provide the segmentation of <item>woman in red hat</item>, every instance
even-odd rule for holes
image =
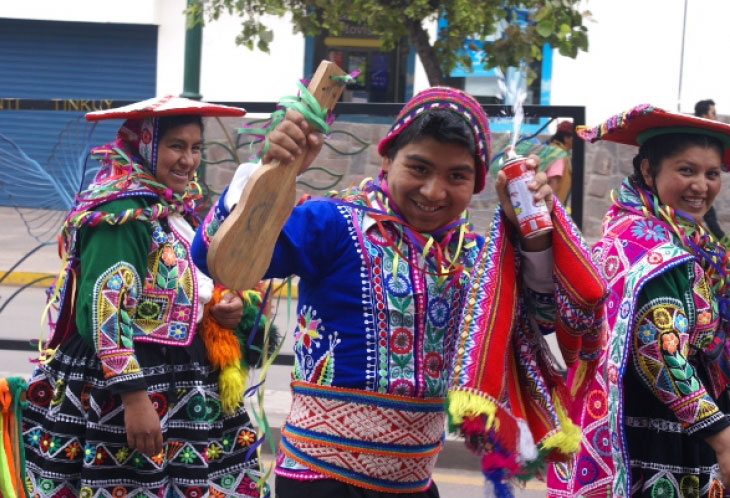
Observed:
[[[87,120],[126,118],[115,141],[91,151],[102,165],[92,184],[80,193],[62,228],[64,267],[50,293],[49,308],[57,311],[45,356],[29,381],[23,425],[27,463],[25,480],[29,497],[183,496],[260,496],[254,481],[260,478],[259,464],[253,450],[257,436],[241,403],[245,378],[238,338],[246,337],[253,323],[242,323],[243,301],[232,292],[220,297],[211,280],[193,266],[189,248],[196,224],[194,216],[195,201],[201,197],[194,175],[201,159],[203,116],[242,116],[244,110],[165,96],[122,108],[88,114]],[[232,347],[227,355],[220,352],[220,340]],[[232,390],[219,380],[239,386]]]
[[[730,255],[704,227],[702,219],[721,188],[720,169],[730,162],[730,125],[668,112],[643,104],[595,128],[577,131],[580,137],[590,141],[606,140],[640,147],[633,161],[634,172],[612,194],[613,203],[604,220],[602,237],[592,251],[611,292],[605,306],[610,329],[609,342],[602,351],[596,376],[585,380],[590,385],[588,401],[578,415],[583,431],[581,450],[570,462],[553,465],[549,473],[549,496],[721,497],[730,480],[730,420],[727,388],[730,377],[726,336],[730,319]]]

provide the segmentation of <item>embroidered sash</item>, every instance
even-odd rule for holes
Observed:
[[[410,493],[422,491],[429,487],[437,456],[443,444],[445,418],[443,398],[417,398],[312,384],[295,380],[292,384],[293,401],[291,410],[282,432],[281,449],[288,457],[326,476],[364,488],[391,493]]]

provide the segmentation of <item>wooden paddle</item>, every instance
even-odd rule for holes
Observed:
[[[251,289],[261,280],[269,266],[277,238],[286,220],[294,207],[296,191],[295,187],[296,177],[307,151],[303,151],[292,163],[285,164],[275,161],[257,168],[245,186],[238,203],[212,239],[207,256],[208,268],[213,279],[230,289],[241,290]],[[331,79],[331,76],[342,76],[346,74],[335,64],[328,61],[322,61],[307,88],[322,108],[333,109],[345,86]]]

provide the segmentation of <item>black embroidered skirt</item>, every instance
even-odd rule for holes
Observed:
[[[261,476],[260,467],[253,447],[257,438],[243,405],[230,415],[223,414],[219,400],[218,371],[208,363],[202,342],[197,336],[188,348],[165,347],[156,344],[135,343],[136,354],[144,373],[149,395],[160,417],[163,439],[163,451],[151,458],[127,447],[122,400],[106,388],[100,364],[92,348],[80,336],[74,336],[62,345],[49,363],[36,368],[29,382],[27,406],[24,411],[23,430],[27,463],[26,485],[32,497],[189,497],[260,496],[253,482]]]

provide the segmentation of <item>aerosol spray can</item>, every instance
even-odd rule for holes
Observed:
[[[534,202],[534,193],[526,186],[535,176],[535,171],[526,167],[526,157],[514,155],[504,163],[502,169],[508,178],[507,188],[511,203],[514,209],[522,236],[526,238],[533,237],[551,231],[553,227],[549,211],[544,200]]]

